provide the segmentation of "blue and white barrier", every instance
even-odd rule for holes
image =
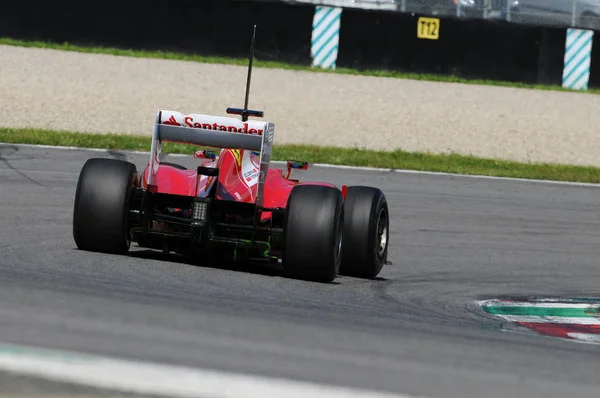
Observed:
[[[317,6],[315,12],[313,20],[311,53],[313,66],[317,66],[330,69],[335,69],[338,54],[339,40],[339,33],[341,22],[341,18],[342,8]]]
[[[566,88],[582,90],[587,90],[590,75],[591,55],[594,30],[587,30],[568,28],[566,36],[562,86]]]

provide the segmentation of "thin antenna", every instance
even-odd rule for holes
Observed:
[[[247,79],[245,99],[244,109],[241,115],[244,122],[248,120],[249,113],[248,110],[249,94],[251,78],[253,60],[254,56],[255,43],[256,29],[256,25],[254,25],[253,34],[250,53],[249,64]]]
[[[253,37],[252,38],[250,54],[248,71],[246,87],[245,99],[245,103],[244,108],[237,108],[229,107],[225,110],[228,114],[232,114],[241,115],[243,123],[244,122],[248,121],[249,116],[258,117],[263,117],[265,112],[258,110],[252,110],[248,109],[249,95],[251,79],[252,68],[254,56],[255,47],[256,29],[256,25],[254,25]]]

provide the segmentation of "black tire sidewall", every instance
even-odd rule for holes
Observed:
[[[129,205],[133,188],[136,184],[137,176],[136,166],[132,163],[114,159],[92,158],[87,161],[80,174],[75,196],[73,219],[73,234],[76,245],[83,250],[113,253],[124,253],[130,248],[130,242],[127,223]]]
[[[284,275],[295,278],[327,282],[331,282],[338,274],[342,257],[341,248],[338,253],[338,239],[343,239],[344,208],[341,193],[337,188],[314,185],[300,185],[293,188],[288,200],[284,222],[283,259],[283,267]]]
[[[373,207],[373,211],[369,228],[369,236],[374,237],[370,242],[372,245],[370,252],[376,259],[377,266],[371,271],[374,272],[379,273],[387,260],[387,256],[389,244],[389,213],[387,199],[382,195],[378,195],[376,203]],[[378,223],[382,211],[385,211],[386,246],[380,257],[378,251],[379,247],[378,232]]]
[[[387,256],[389,245],[389,210],[387,200],[382,191],[372,187],[357,186],[348,187],[345,206],[347,223],[344,232],[344,241],[343,258],[340,273],[350,276],[372,278],[378,275],[387,261]],[[378,235],[378,221],[381,211],[385,211],[386,235],[386,247],[381,256],[378,253],[379,242]]]

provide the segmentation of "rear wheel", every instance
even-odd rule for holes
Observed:
[[[336,277],[340,268],[344,217],[343,197],[338,189],[333,187],[313,185],[299,185],[294,187],[288,200],[284,222],[284,236],[283,269],[284,275],[295,278],[312,280],[324,282],[332,282]]]
[[[124,253],[128,251],[130,246],[129,232],[127,228],[127,222],[130,198],[137,179],[137,170],[135,164],[115,159],[93,158],[87,161],[80,172],[75,198],[73,220],[73,233],[75,242],[78,248],[82,250],[113,253]]]
[[[344,228],[344,242],[342,260],[340,268],[340,274],[357,277],[368,278],[373,278],[377,276],[387,261],[389,237],[389,217],[387,200],[380,189],[364,186],[348,187],[345,200],[345,210],[346,218]]]

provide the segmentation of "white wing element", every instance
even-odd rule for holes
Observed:
[[[197,114],[185,115],[179,112],[169,111],[158,111],[155,128],[155,137],[158,142],[167,141],[230,149],[244,149],[260,151],[263,143],[263,133],[268,130],[269,122],[250,121],[244,122],[234,118]]]
[[[230,117],[224,117],[200,114],[192,114],[186,115],[175,111],[161,110],[159,124],[217,131],[235,133],[239,133],[255,135],[262,135],[266,129],[268,122],[258,121],[251,121],[243,122],[238,119]]]

